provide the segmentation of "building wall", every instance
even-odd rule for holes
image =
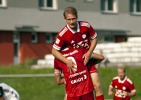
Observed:
[[[13,42],[13,32],[4,31],[0,31],[0,65],[9,64],[13,64],[14,49],[12,48],[14,48],[13,45],[14,47]]]
[[[51,52],[52,44],[47,44],[45,41],[45,33],[38,33],[38,42],[36,43],[31,43],[31,33],[29,32],[21,32],[20,35],[21,40],[20,41],[20,62],[23,62],[29,59],[33,58],[35,59],[44,57],[45,54],[50,54]]]
[[[31,43],[31,33],[29,32],[21,32],[20,35],[20,47],[18,53],[19,51],[19,55],[20,63],[21,63],[29,59],[33,58],[35,59],[44,57],[45,54],[50,54],[51,52],[52,44],[46,43],[45,37],[45,33],[38,33],[38,42],[36,43]],[[15,32],[1,31],[0,32],[0,65],[2,65],[13,64],[14,62],[14,51],[13,34]]]
[[[78,12],[78,20],[85,20],[89,22],[95,29],[102,30],[119,30],[128,31],[127,34],[132,35],[141,35],[140,30],[140,28],[135,26],[141,26],[141,24],[140,15],[132,15],[131,16],[129,8],[130,10],[129,4],[130,6],[130,0],[117,0],[118,2],[118,13],[102,13],[101,8],[101,0],[93,0],[93,2],[85,2],[85,0],[74,0],[74,2],[70,2],[66,0],[58,0],[57,6],[58,4],[58,9],[56,10],[42,10],[39,8],[39,4],[38,0],[9,0],[6,8],[2,9],[0,9],[0,13],[1,17],[0,18],[0,22],[3,24],[0,24],[0,30],[11,30],[15,31],[16,27],[29,26],[30,26],[34,27],[36,31],[41,32],[48,32],[46,31],[53,32],[58,32],[65,24],[65,22],[63,18],[63,11],[66,6],[73,6],[77,8]]]

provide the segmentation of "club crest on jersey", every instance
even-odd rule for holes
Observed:
[[[60,41],[57,37],[56,42],[56,44],[59,44]]]
[[[82,37],[84,40],[86,38],[86,34],[83,34]]]
[[[122,87],[122,90],[126,90],[126,87]]]

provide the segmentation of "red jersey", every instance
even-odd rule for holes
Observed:
[[[120,79],[118,76],[114,78],[113,79],[110,85],[112,87],[115,89],[114,98],[114,100],[130,100],[130,97],[128,96],[124,97],[122,94],[123,91],[130,92],[136,92],[136,90],[133,83],[129,78],[125,77],[124,80],[120,80]]]
[[[67,65],[55,58],[54,63],[54,68],[57,69],[61,70],[63,72],[66,84],[65,85],[66,93],[68,97],[74,97],[81,96],[85,94],[87,94],[93,91],[93,86],[92,81],[90,75],[86,66],[84,66],[83,61],[83,57],[82,59],[83,53],[81,49],[75,49],[71,51],[70,50],[68,54],[67,52],[62,52],[66,58],[68,58],[72,60],[73,60],[74,63],[76,63],[76,69],[74,74],[74,72],[70,73],[68,69]],[[90,66],[92,66],[91,64]]]
[[[62,46],[65,46],[69,48],[70,47],[76,48],[80,48],[89,49],[91,43],[90,38],[93,39],[97,36],[97,34],[90,24],[87,22],[82,21],[78,21],[77,24],[77,31],[72,30],[67,24],[62,30],[61,30],[57,36],[57,38],[53,46],[55,49],[60,50]]]

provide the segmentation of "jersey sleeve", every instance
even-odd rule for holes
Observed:
[[[63,39],[63,38],[58,35],[53,45],[53,48],[57,49],[55,50],[60,50],[61,48],[62,45],[63,47],[63,42],[64,44]]]
[[[110,88],[111,86],[113,88],[115,85],[114,79],[113,78],[110,84]]]
[[[96,32],[90,24],[90,35],[91,39],[93,39],[97,37],[97,33]]]
[[[131,92],[136,92],[136,90],[133,82],[129,79],[126,80],[129,82],[129,88]]]
[[[67,31],[68,30],[66,26],[58,33],[58,34],[56,39],[53,45],[53,48],[57,49],[55,50],[60,50],[63,45],[64,45],[65,41],[65,34]]]

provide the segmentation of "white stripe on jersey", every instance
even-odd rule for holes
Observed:
[[[130,84],[134,84],[133,83],[128,77],[127,80]]]
[[[59,36],[62,36],[68,29],[66,26],[59,34]]]
[[[53,47],[54,48],[57,50],[60,50],[61,48],[62,47],[58,47],[58,46],[54,44]]]
[[[95,31],[95,35],[92,37],[90,38],[93,39],[97,37],[97,33]]]
[[[85,22],[81,22],[80,25],[81,26],[85,26],[89,28],[90,28],[90,24]]]

